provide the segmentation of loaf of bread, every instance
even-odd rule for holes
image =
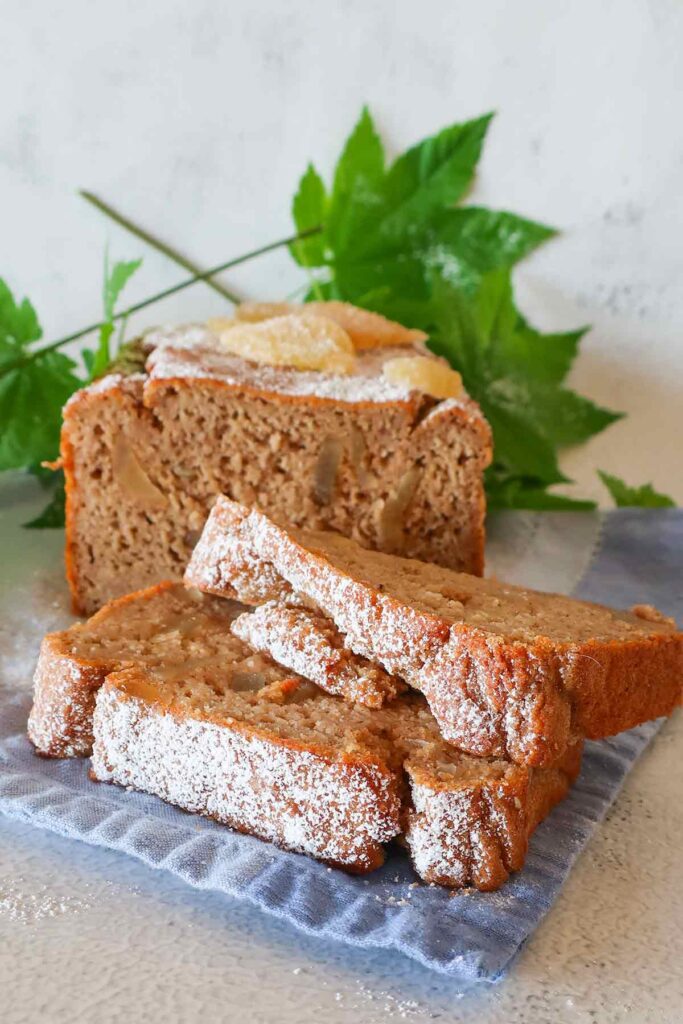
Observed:
[[[477,405],[464,394],[443,401],[383,373],[383,366],[413,350],[409,347],[363,347],[354,358],[353,372],[343,374],[258,364],[220,349],[218,337],[204,326],[151,332],[145,337],[146,370],[126,376],[112,374],[76,393],[65,407],[61,446],[67,498],[67,572],[77,612],[90,613],[110,599],[166,578],[180,578],[215,497],[222,492],[245,504],[255,503],[298,526],[333,529],[373,548],[423,558],[478,575],[483,569],[485,499],[482,474],[491,457],[490,430]]]
[[[421,878],[447,885],[494,889],[523,864],[530,831],[567,791],[580,766],[580,744],[574,745],[552,769],[528,769],[502,760],[473,758],[444,743],[423,697],[414,693],[399,695],[386,707],[372,709],[340,700],[243,643],[229,628],[245,607],[195,594],[174,583],[165,583],[109,604],[88,622],[47,638],[43,646],[30,727],[31,738],[42,753],[64,756],[92,752],[91,776],[156,795],[182,808],[207,815],[234,828],[353,871],[366,872],[381,864],[391,839],[405,843]]]
[[[553,594],[545,594],[366,549],[335,533],[285,528],[261,512],[219,497],[189,564],[185,581],[205,592],[255,604],[276,600],[307,605],[325,614],[342,636],[338,642],[424,693],[444,737],[461,749],[479,755],[505,757],[522,765],[553,765],[576,737],[602,738],[668,713],[680,702],[683,673],[683,636],[672,623],[650,607],[637,607],[631,614]]]

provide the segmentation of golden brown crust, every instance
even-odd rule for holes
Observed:
[[[509,766],[500,778],[454,791],[447,788],[439,792],[427,773],[417,770],[408,762],[407,769],[411,782],[414,808],[408,815],[405,838],[418,873],[428,882],[453,887],[470,885],[482,891],[497,890],[512,873],[521,869],[525,861],[530,837],[534,829],[567,794],[580,769],[582,743],[572,743],[556,766],[543,769],[527,769],[521,766]]]
[[[143,674],[133,668],[110,676],[98,694],[94,723],[93,777],[152,793],[190,811],[202,813],[222,823],[294,851],[307,853],[361,874],[379,866],[384,861],[384,844],[397,833],[400,823],[400,779],[381,759],[348,753],[340,757],[233,719],[214,720],[209,714],[190,717],[179,708],[158,703],[149,691]]]

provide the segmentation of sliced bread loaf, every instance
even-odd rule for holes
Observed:
[[[129,376],[111,375],[74,394],[65,408],[61,447],[67,494],[67,572],[77,611],[90,613],[112,598],[168,577],[179,579],[216,496],[222,492],[246,504],[257,502],[277,517],[288,517],[296,525],[333,529],[375,548],[425,558],[476,574],[483,569],[485,503],[482,474],[491,457],[490,430],[477,405],[466,394],[441,401],[401,381],[392,382],[383,375],[383,365],[412,351],[411,347],[364,349],[355,356],[353,373],[341,374],[258,364],[220,350],[220,338],[204,327],[152,332],[145,337],[146,370]]]
[[[426,563],[369,551],[338,534],[285,528],[262,513],[219,498],[186,571],[186,581],[201,590],[255,604],[273,600],[302,603],[322,611],[343,635],[343,644],[424,693],[445,738],[462,749],[479,755],[504,756],[520,764],[550,765],[576,736],[601,738],[670,712],[680,702],[683,673],[683,635],[653,608],[639,607],[631,613],[457,573]]]
[[[572,746],[561,763],[549,769],[527,769],[504,761],[471,757],[444,743],[424,699],[416,693],[399,696],[385,708],[372,710],[342,701],[252,649],[230,632],[229,622],[243,607],[186,593],[181,586],[167,583],[113,603],[88,622],[44,641],[30,736],[46,753],[83,754],[92,742],[92,777],[152,793],[190,811],[201,812],[235,828],[354,871],[368,871],[382,863],[387,842],[398,838],[407,845],[420,877],[445,885],[495,888],[523,864],[530,831],[567,790],[579,767],[580,745]],[[85,669],[87,701],[78,697]]]

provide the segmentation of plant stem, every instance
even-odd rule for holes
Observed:
[[[123,319],[198,282],[203,281],[216,274],[247,262],[252,259],[289,245],[298,240],[319,233],[323,228],[319,226],[268,244],[195,275],[148,298],[139,302],[112,316],[112,322]],[[49,352],[55,350],[92,332],[101,328],[104,322],[99,321],[60,339],[15,361],[4,363],[0,369],[0,376]]]
[[[124,215],[116,210],[103,200],[88,190],[79,190],[78,194],[88,202],[116,223],[194,275],[201,275],[201,268],[168,245],[137,225]],[[206,280],[206,284],[231,302],[237,304],[241,301],[239,297],[221,284],[211,280]]]

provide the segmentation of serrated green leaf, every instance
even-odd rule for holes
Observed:
[[[326,230],[327,241],[337,256],[352,247],[365,232],[368,223],[376,219],[382,208],[381,184],[384,176],[384,149],[368,109],[364,107],[359,120],[346,143],[336,167],[328,211]]]
[[[22,467],[45,460],[53,459],[58,455],[62,407],[68,398],[83,383],[74,372],[75,364],[69,357],[52,350],[1,374],[0,381],[0,470]]]
[[[430,315],[431,278],[435,270],[474,293],[483,275],[498,267],[509,267],[555,233],[553,229],[507,212],[496,212],[477,207],[454,209],[472,180],[491,116],[487,115],[464,123],[454,124],[413,146],[385,170],[384,149],[366,107],[347,142],[338,163],[327,208],[324,236],[314,250],[316,267],[325,263],[329,269],[329,283],[317,283],[312,294],[332,293],[343,300],[362,305],[362,296],[384,294],[379,312],[396,316],[400,309],[407,325],[425,327]],[[318,176],[315,184],[317,213],[322,185]],[[297,226],[305,222],[295,216]]]
[[[4,280],[0,277],[0,361],[7,361],[16,358],[22,348],[42,337],[42,331],[35,310],[28,299],[24,298],[20,304],[16,302],[10,289]]]
[[[303,232],[325,223],[327,199],[324,183],[313,165],[309,164],[307,169],[301,179],[292,204],[293,219],[298,232]],[[322,233],[296,241],[289,247],[292,255],[298,264],[304,267],[319,267],[325,264],[325,250],[324,237]]]
[[[579,444],[596,435],[623,417],[623,413],[612,411],[601,407],[590,400],[568,389],[535,382],[530,379],[527,391],[529,404],[533,412],[533,416],[546,439],[556,446],[563,447]]]
[[[547,372],[528,366],[532,350],[542,359],[544,347],[552,348],[555,338],[548,339],[529,326],[516,310],[508,271],[496,271],[483,277],[474,295],[440,278],[434,280],[434,328],[430,341],[430,348],[448,359],[462,374],[466,389],[480,404],[492,428],[494,436],[494,473],[508,481],[507,501],[515,500],[520,488],[511,486],[509,480],[522,479],[533,482],[533,489],[543,491],[546,486],[566,480],[558,467],[557,452],[561,447],[586,440],[619,418],[620,414],[602,408],[556,383],[565,375],[566,351]],[[574,332],[571,349],[574,355],[579,332]]]
[[[122,262],[117,262],[110,272],[108,262],[108,257],[105,253],[105,267],[103,291],[104,318],[99,333],[98,346],[94,353],[89,370],[90,379],[94,379],[104,374],[111,361],[110,340],[114,330],[114,319],[116,303],[126,284],[141,265],[142,260]],[[86,363],[90,362],[89,356],[84,356]]]
[[[670,497],[654,490],[650,482],[639,487],[631,487],[618,477],[599,470],[598,475],[610,493],[615,503],[619,507],[671,508],[677,507],[675,501]]]
[[[65,491],[63,474],[60,474],[61,479],[56,482],[53,495],[47,504],[36,518],[24,524],[24,528],[31,529],[62,528],[65,524]]]
[[[459,201],[472,182],[483,144],[493,113],[464,123],[452,125],[412,147],[396,159],[387,172],[382,187],[384,200],[381,223],[377,226],[382,237],[391,244],[410,235],[417,224],[430,222],[434,215]]]
[[[555,446],[544,435],[528,409],[509,402],[498,394],[484,391],[476,396],[493,431],[496,464],[510,474],[536,478],[544,486],[569,481],[559,468]]]
[[[532,379],[549,384],[561,384],[566,377],[578,353],[580,342],[590,328],[583,327],[573,331],[542,334],[526,323],[518,313],[518,321],[514,333],[513,344],[507,346],[505,339],[501,343],[501,349],[506,348],[505,357],[516,364],[519,373]]]
[[[142,264],[142,259],[117,262],[109,273],[107,259],[105,263],[105,274],[103,292],[103,300],[105,319],[109,320],[114,316],[116,303],[121,293],[130,279]]]
[[[506,211],[497,211],[479,207],[464,207],[443,212],[433,227],[432,243],[426,258],[430,268],[458,287],[474,291],[483,275],[498,268],[509,268],[557,233],[553,228]]]

